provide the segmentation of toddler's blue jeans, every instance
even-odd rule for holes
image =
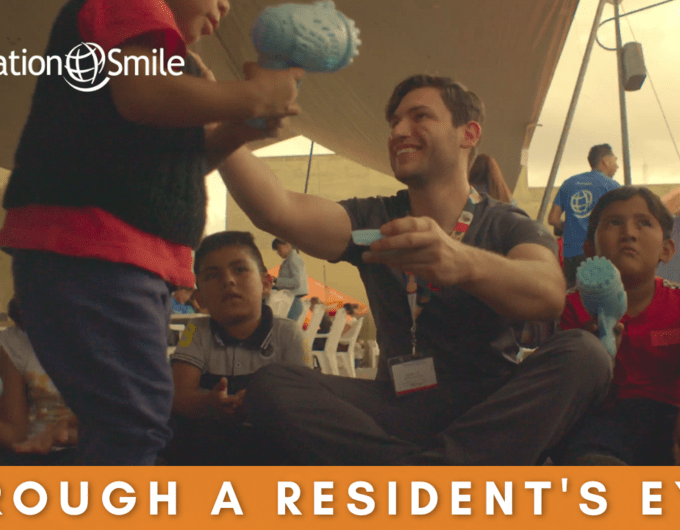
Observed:
[[[13,270],[16,296],[19,301],[23,326],[43,367],[79,420],[78,463],[85,465],[153,465],[158,451],[162,449],[172,434],[168,424],[172,405],[173,389],[171,370],[167,357],[167,333],[171,304],[168,286],[159,276],[134,266],[95,259],[70,257],[43,251],[13,250]]]

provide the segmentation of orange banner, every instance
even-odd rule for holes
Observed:
[[[441,467],[313,467],[133,468],[129,467],[81,468],[2,468],[0,475],[0,524],[5,528],[53,530],[60,528],[98,530],[126,528],[160,529],[263,528],[301,529],[372,528],[405,529],[423,525],[433,528],[569,529],[600,528],[671,528],[680,525],[680,468],[563,468],[546,466],[497,468]]]

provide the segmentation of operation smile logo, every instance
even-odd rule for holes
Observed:
[[[579,190],[571,196],[570,203],[574,216],[580,219],[588,218],[594,205],[594,200],[593,193],[589,190]]]
[[[67,84],[77,91],[88,93],[98,91],[108,83],[111,77],[122,75],[164,75],[181,76],[186,62],[182,56],[172,56],[166,61],[164,49],[152,51],[152,56],[126,56],[121,58],[122,51],[118,48],[111,49],[107,54],[101,46],[95,43],[81,43],[75,47],[62,58],[62,56],[26,56],[27,50],[23,48],[21,56],[12,51],[8,57],[0,56],[0,76],[53,75],[62,76]],[[111,67],[108,72],[104,72],[107,64]]]

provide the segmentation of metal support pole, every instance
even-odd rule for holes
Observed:
[[[566,143],[584,79],[604,6],[608,0],[599,0],[599,2],[590,35],[586,48],[579,73],[570,105],[560,139],[546,187],[537,218],[538,222],[543,222],[548,209],[548,205],[554,184]]]
[[[306,194],[308,190],[308,187],[310,176],[311,167],[313,154],[314,145],[314,141],[311,141],[311,144],[309,157],[308,166],[305,185],[304,192]]]
[[[619,88],[622,146],[622,153],[624,172],[624,185],[632,185],[630,161],[630,152],[628,130],[626,100],[624,84],[624,75],[622,42],[620,26],[619,3],[615,1],[614,5],[615,13],[616,39],[616,46]]]

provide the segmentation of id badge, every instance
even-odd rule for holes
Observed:
[[[420,391],[436,387],[437,381],[433,358],[429,357],[418,358],[411,356],[406,356],[388,359],[388,363],[390,374],[395,390],[397,396],[402,396],[409,393]]]

